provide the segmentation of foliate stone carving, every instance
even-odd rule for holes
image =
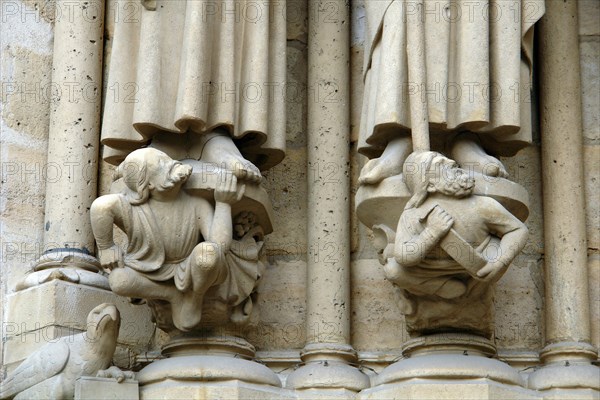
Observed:
[[[87,331],[76,335],[65,336],[40,348],[21,363],[2,383],[0,387],[0,399],[12,398],[17,399],[70,399],[74,398],[75,382],[80,376],[94,376],[98,373],[103,376],[115,378],[120,382],[127,378],[133,378],[133,372],[122,371],[115,367],[109,367],[116,347],[120,324],[120,314],[117,308],[112,304],[105,303],[94,308],[87,317]]]
[[[471,332],[491,337],[493,330],[493,317],[492,313],[493,287],[525,245],[528,232],[526,226],[500,203],[491,197],[474,194],[477,179],[484,180],[481,175],[471,174],[457,166],[456,162],[439,153],[430,151],[419,151],[409,155],[403,166],[403,179],[409,194],[405,207],[400,200],[395,208],[401,208],[395,232],[388,222],[373,226],[380,249],[380,260],[384,267],[385,276],[399,288],[403,299],[403,307],[409,332],[416,335],[440,331],[460,331]],[[363,221],[373,218],[363,212]]]
[[[233,173],[196,162],[183,163],[152,147],[133,151],[118,168],[117,176],[123,183],[121,192],[100,197],[93,203],[91,211],[92,225],[97,244],[100,263],[109,273],[109,284],[115,293],[135,299],[145,299],[151,308],[158,326],[164,330],[173,333],[190,331],[205,328],[230,323],[241,324],[247,321],[252,310],[254,292],[264,266],[260,260],[263,241],[265,223],[259,224],[261,208],[247,199],[244,209],[235,208],[246,192],[246,184],[240,183]],[[127,250],[123,251],[113,240],[114,225],[120,228],[128,238]],[[191,180],[192,184],[184,191],[183,187]],[[213,191],[207,191],[212,184]]]

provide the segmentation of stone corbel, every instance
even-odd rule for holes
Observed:
[[[133,151],[119,167],[110,194],[100,197],[93,203],[91,212],[92,224],[99,250],[100,263],[109,275],[110,288],[119,295],[147,302],[158,327],[169,334],[170,340],[162,349],[164,359],[153,362],[138,373],[141,398],[174,397],[170,383],[177,380],[179,397],[193,398],[205,381],[238,381],[275,387],[282,386],[277,376],[266,367],[253,361],[256,349],[244,338],[243,329],[255,314],[256,289],[265,268],[263,254],[264,236],[272,232],[271,204],[265,190],[256,182],[238,180],[231,171],[222,169],[214,164],[193,160],[175,161],[165,153],[152,147]],[[128,238],[127,248],[122,248],[112,240],[114,226],[120,228]]]

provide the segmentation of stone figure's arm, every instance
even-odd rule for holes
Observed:
[[[208,235],[207,236],[208,241],[218,244],[223,252],[228,251],[231,245],[233,234],[233,228],[231,210],[231,205],[240,200],[243,195],[245,189],[245,185],[238,186],[236,177],[230,171],[223,174],[214,192],[215,200],[215,209]]]
[[[394,252],[394,258],[400,265],[409,267],[419,264],[434,247],[449,231],[454,221],[451,216],[437,205],[428,215],[425,227],[420,233],[416,234],[410,233],[417,230],[411,227],[406,213],[411,211],[404,211],[400,219],[397,230]],[[418,223],[414,221],[411,223]]]
[[[502,276],[510,264],[514,259],[523,249],[527,241],[528,231],[526,225],[519,220],[496,201],[490,198],[482,197],[478,213],[485,218],[485,223],[491,234],[501,238],[497,256],[494,260],[490,260],[476,275],[485,280],[496,281]]]
[[[123,257],[119,246],[114,243],[113,236],[113,226],[116,222],[120,226],[122,219],[122,212],[119,194],[110,194],[98,198],[91,204],[90,213],[92,229],[98,248],[98,256],[101,266],[106,269],[111,270],[118,267],[123,267]]]

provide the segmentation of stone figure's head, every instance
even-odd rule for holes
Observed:
[[[430,151],[414,152],[408,156],[403,166],[403,173],[406,185],[412,194],[412,196],[405,208],[408,209],[420,206],[425,200],[430,193],[440,193],[449,196],[460,198],[468,196],[472,194],[475,183],[474,179],[470,178],[467,172],[459,167],[455,161],[450,159],[439,153]]]
[[[136,205],[145,203],[152,194],[158,192],[165,192],[178,191],[189,177],[192,171],[191,167],[173,159],[163,152],[153,148],[143,148],[135,151],[129,154],[117,169],[116,178],[123,178],[125,184],[129,190],[127,196],[128,200],[131,204]]]

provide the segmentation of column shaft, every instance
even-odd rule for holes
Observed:
[[[309,92],[308,101],[308,230],[307,291],[307,342],[302,352],[302,359],[306,364],[288,376],[286,383],[287,387],[297,389],[318,389],[329,390],[327,396],[345,395],[344,390],[358,391],[369,386],[369,378],[349,363],[356,362],[356,354],[350,343],[350,186],[349,55],[349,3],[345,0],[309,0],[308,79]]]
[[[315,95],[308,98],[308,236],[307,343],[323,342],[345,344],[350,341],[350,318],[349,314],[350,298],[350,251],[349,226],[350,220],[349,105],[349,13],[344,1],[326,1],[317,0],[309,2],[310,14],[309,26],[308,85]]]
[[[45,224],[45,250],[69,248],[93,253],[94,244],[89,215],[89,208],[97,193],[97,183],[102,75],[104,1],[71,2],[58,0],[56,6],[60,11],[55,22],[52,84],[58,95],[51,108],[48,157],[49,174],[46,185]],[[56,176],[51,176],[50,171],[56,171]]]
[[[546,340],[548,344],[559,342],[590,342],[590,321],[588,289],[586,229],[583,169],[581,91],[577,12],[577,2],[572,0],[546,2],[546,13],[540,24],[541,63],[540,67],[542,154],[546,289]]]

